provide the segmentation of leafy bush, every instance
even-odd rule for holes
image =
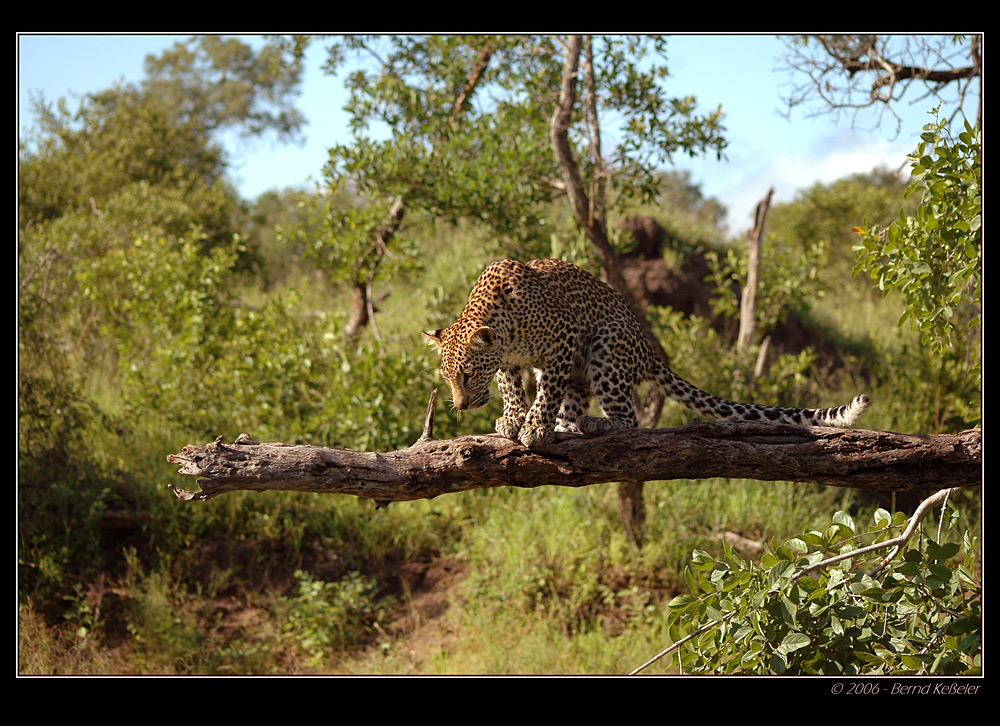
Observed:
[[[912,215],[901,210],[899,218],[887,227],[855,228],[862,241],[855,247],[858,257],[855,275],[865,270],[884,294],[894,289],[902,294],[906,305],[898,325],[908,321],[921,332],[921,343],[945,358],[969,360],[969,375],[978,386],[981,381],[981,366],[978,348],[982,293],[982,183],[981,130],[966,123],[957,140],[950,137],[945,120],[925,125],[918,148],[907,157],[911,160],[911,182],[905,195],[921,194],[920,204]]]
[[[726,545],[721,559],[696,549],[686,575],[689,592],[671,600],[671,632],[683,673],[873,675],[969,675],[981,672],[981,592],[978,538],[966,530],[959,544],[922,535],[908,541],[887,566],[883,549],[861,547],[861,542],[883,543],[907,525],[907,516],[878,509],[869,528],[859,527],[848,513],[838,511],[826,529],[808,531],[769,548],[759,563],[747,561]],[[945,520],[954,527],[959,514],[951,502]],[[843,557],[813,571],[807,569],[836,556]]]
[[[780,244],[766,250],[766,264],[762,265],[758,292],[757,327],[761,336],[767,335],[786,319],[790,311],[805,312],[809,310],[813,302],[825,293],[821,272],[827,263],[826,244],[822,241],[816,241],[804,249]],[[728,248],[723,260],[715,250],[705,254],[711,270],[709,278],[716,288],[712,303],[715,315],[739,321],[741,301],[739,292],[746,286],[749,259],[745,249]]]
[[[355,572],[337,582],[324,582],[298,569],[295,573],[299,594],[294,598],[282,597],[278,604],[284,613],[285,621],[284,632],[295,640],[309,656],[312,665],[320,666],[330,655],[356,644],[387,612],[392,601],[380,596],[374,579]]]

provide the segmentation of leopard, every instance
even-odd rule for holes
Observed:
[[[446,328],[423,332],[424,339],[439,350],[441,375],[451,389],[453,407],[460,411],[482,407],[488,403],[494,377],[503,400],[502,414],[495,422],[496,433],[532,449],[553,442],[558,431],[599,436],[638,427],[633,395],[637,386],[649,380],[667,396],[710,418],[842,428],[851,427],[870,404],[864,393],[839,407],[812,409],[738,403],[709,394],[673,372],[654,349],[623,294],[583,268],[559,259],[520,261],[504,258],[485,267],[456,321]],[[525,370],[534,373],[537,391],[530,406],[523,381]],[[604,417],[588,415],[590,401],[595,397]]]

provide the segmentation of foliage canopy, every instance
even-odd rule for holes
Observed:
[[[911,154],[911,180],[906,196],[919,195],[920,202],[914,214],[901,210],[898,218],[886,227],[874,226],[855,229],[861,237],[855,274],[865,270],[884,295],[894,289],[903,295],[905,306],[899,325],[908,322],[920,330],[922,343],[941,356],[957,360],[967,358],[967,351],[978,348],[981,323],[982,280],[982,178],[981,131],[967,122],[956,140],[950,137],[945,121],[941,120],[925,126],[918,148]],[[978,352],[973,352],[970,373],[977,385],[982,381]]]

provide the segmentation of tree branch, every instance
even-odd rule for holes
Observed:
[[[564,187],[571,203],[577,223],[587,234],[602,266],[606,281],[620,292],[636,317],[651,348],[665,365],[669,365],[669,359],[659,340],[653,333],[647,318],[643,301],[630,290],[622,274],[618,255],[608,237],[606,214],[607,169],[602,153],[592,41],[591,37],[571,36],[568,43],[560,42],[566,53],[561,80],[559,100],[550,122],[550,138],[556,160],[563,174]],[[584,51],[584,71],[587,84],[582,112],[585,128],[590,141],[589,149],[592,172],[589,197],[569,137],[576,103],[581,51]],[[619,484],[619,504],[625,529],[634,544],[641,542],[645,508],[643,504],[643,481],[625,476]],[[649,412],[649,420],[641,423],[652,424],[658,419],[664,402],[663,393],[653,392],[650,406],[640,407],[641,413]]]
[[[376,272],[383,255],[387,253],[389,242],[401,227],[406,210],[406,199],[401,195],[396,198],[385,223],[375,230],[375,242],[357,262],[352,309],[345,331],[349,337],[356,336],[370,320],[374,326],[374,311],[372,298],[372,287]],[[469,77],[455,100],[452,112],[447,120],[447,125],[459,123],[471,104],[471,100],[489,64],[491,58],[496,49],[490,43],[481,49],[471,70]],[[436,145],[430,152],[430,156],[435,156],[440,152]],[[361,272],[365,265],[370,267],[365,277]],[[369,255],[375,255],[374,262],[369,263],[368,259]],[[375,327],[375,336],[380,337]]]
[[[834,486],[899,491],[981,486],[981,431],[975,428],[958,434],[916,435],[860,430],[844,430],[729,421],[701,422],[674,429],[636,429],[598,437],[559,433],[554,444],[531,449],[497,435],[473,435],[438,441],[432,437],[433,415],[429,412],[423,436],[407,449],[382,453],[277,443],[256,443],[243,433],[232,446],[222,443],[222,437],[205,446],[190,445],[167,460],[180,465],[179,474],[198,477],[199,493],[170,486],[180,499],[204,501],[227,492],[271,490],[346,494],[373,499],[380,507],[389,502],[425,499],[472,489],[502,486],[529,488],[548,485],[578,487],[607,482],[715,478],[743,478],[767,481],[802,481]]]
[[[481,49],[468,79],[454,104],[452,113],[448,119],[448,123],[456,122],[463,116],[469,106],[470,100],[484,73],[495,50],[492,45],[487,45]]]
[[[915,533],[919,524],[936,505],[945,502],[953,491],[952,489],[942,489],[922,501],[911,517],[907,526],[901,534],[894,538],[856,549],[831,557],[801,568],[791,578],[792,582],[810,573],[850,559],[855,558],[884,549],[893,548],[893,551],[880,561],[870,574],[873,578],[886,567]]]
[[[790,108],[812,99],[820,100],[820,112],[852,109],[856,112],[876,105],[892,114],[899,130],[900,117],[893,107],[901,100],[911,85],[923,85],[928,93],[952,109],[951,119],[960,113],[973,81],[981,78],[980,34],[969,36],[967,49],[959,45],[952,36],[941,35],[884,36],[876,35],[814,35],[791,40],[786,44],[791,54],[785,59],[790,69],[805,79],[793,87],[788,102]],[[982,95],[980,90],[976,120],[981,122]],[[955,93],[950,97],[949,88]]]

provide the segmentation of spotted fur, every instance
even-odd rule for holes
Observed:
[[[551,442],[555,430],[607,433],[637,427],[632,390],[649,379],[670,397],[707,416],[751,421],[768,421],[820,426],[850,427],[868,406],[869,398],[862,394],[845,406],[823,409],[783,408],[731,402],[708,394],[675,374],[652,350],[639,324],[621,294],[586,271],[563,261],[548,259],[522,263],[507,259],[492,264],[482,273],[457,321],[447,328],[422,334],[441,351],[441,372],[451,389],[455,408],[462,410],[483,406],[489,399],[491,382],[495,375],[503,398],[503,414],[496,422],[496,432],[531,447]],[[533,370],[537,383],[536,398],[529,408],[520,373],[525,369]],[[591,396],[596,396],[605,418],[587,416],[586,412]]]

